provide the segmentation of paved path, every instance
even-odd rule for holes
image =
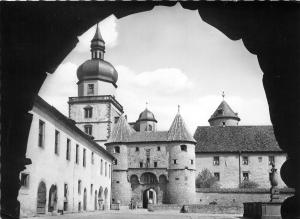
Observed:
[[[61,215],[53,216],[48,216],[34,217],[31,219],[82,219],[80,218],[89,219],[167,219],[206,219],[240,219],[243,217],[240,215],[231,215],[209,214],[211,215],[205,214],[201,214],[191,213],[187,214],[179,213],[177,210],[175,211],[170,210],[166,211],[160,211],[150,212],[144,209],[139,209],[137,210],[124,210],[116,211],[92,212],[78,213]]]

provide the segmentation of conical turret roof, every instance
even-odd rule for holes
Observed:
[[[129,138],[132,133],[135,132],[129,125],[124,115],[125,114],[122,114],[119,119],[113,130],[111,135],[109,139],[108,138],[108,143],[115,142],[125,142],[129,141]]]
[[[240,121],[240,119],[237,114],[237,113],[234,112],[225,100],[223,100],[212,115],[208,121],[210,122],[212,120],[220,118],[228,118],[237,119],[235,120]]]
[[[178,141],[191,142],[195,143],[196,142],[186,127],[185,123],[182,117],[179,112],[178,112],[174,119],[172,124],[168,132],[168,141]]]

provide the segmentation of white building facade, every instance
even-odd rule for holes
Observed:
[[[39,97],[37,97],[31,112],[32,116],[32,122],[28,139],[26,157],[31,159],[32,164],[27,166],[25,170],[20,174],[21,186],[18,199],[21,205],[21,216],[32,216],[38,214],[47,214],[60,211],[69,212],[90,211],[108,209],[110,208],[111,187],[111,168],[114,157],[95,142],[75,125],[74,122],[66,117]]]

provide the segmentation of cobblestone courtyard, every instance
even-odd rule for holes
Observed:
[[[79,219],[83,218],[90,219],[161,219],[166,218],[173,219],[239,219],[244,218],[240,215],[228,215],[212,214],[208,215],[204,214],[197,214],[193,213],[187,214],[180,213],[177,211],[169,211],[171,210],[165,211],[149,212],[143,208],[139,210],[132,210],[134,211],[126,210],[116,211],[96,212],[78,213],[53,216],[48,216],[34,217],[30,219],[42,219]]]

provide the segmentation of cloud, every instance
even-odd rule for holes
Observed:
[[[109,48],[111,48],[117,45],[118,34],[117,27],[117,18],[113,15],[111,15],[99,23],[101,34],[105,42],[105,46]],[[90,42],[94,35],[95,34],[96,24],[89,29],[86,32],[77,38],[80,40],[76,46],[74,51],[81,52],[86,52],[90,50]]]
[[[77,96],[77,77],[76,75],[77,65],[70,62],[68,62],[60,65],[57,69],[53,74],[48,74],[46,79],[39,92],[39,95],[44,99],[51,105],[52,105],[68,117],[68,106],[67,102],[69,97],[73,96]]]

